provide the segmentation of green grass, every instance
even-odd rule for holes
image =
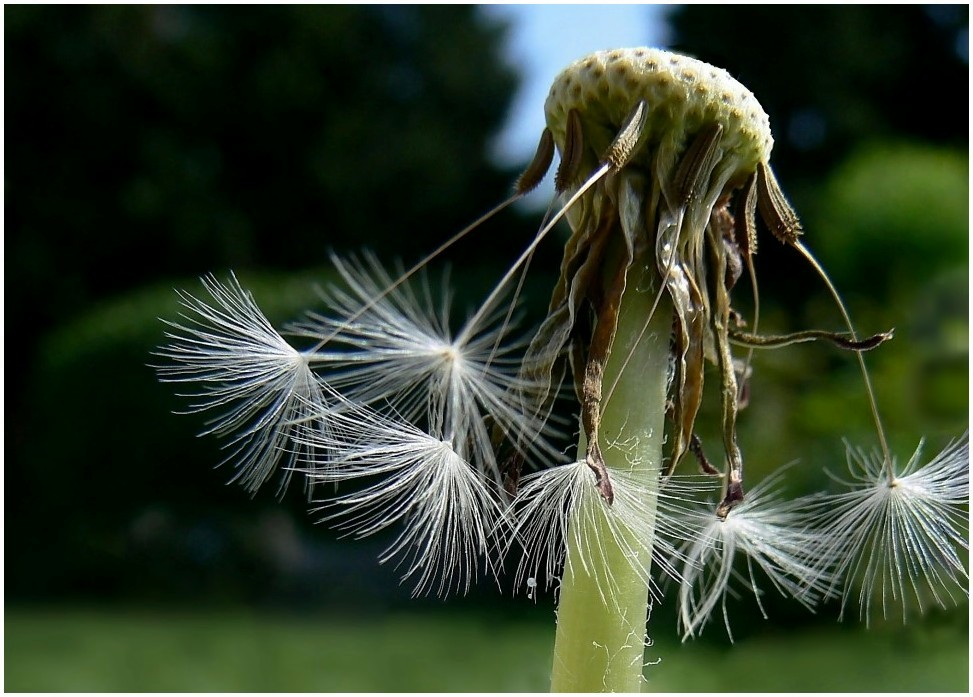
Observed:
[[[553,622],[513,621],[508,616],[462,613],[401,614],[357,620],[312,616],[299,618],[237,612],[60,611],[8,608],[5,613],[5,686],[6,691],[543,691],[547,690],[553,640]],[[754,638],[730,646],[662,640],[648,650],[648,658],[662,661],[645,669],[651,691],[968,691],[968,639],[962,626],[922,626],[866,632],[844,628]]]
[[[541,690],[548,679],[552,631],[540,625],[502,623],[466,614],[456,618],[405,615],[357,620],[316,617],[301,619],[232,612],[211,614],[130,612],[80,612],[7,610],[5,620],[5,688],[9,691],[323,691],[408,691],[489,689],[503,691]]]

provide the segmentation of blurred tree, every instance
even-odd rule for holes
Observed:
[[[147,433],[174,403],[160,404],[146,364],[149,348],[161,340],[162,326],[151,317],[175,310],[170,306],[148,307],[131,291],[167,279],[229,268],[292,270],[325,263],[328,249],[369,246],[384,254],[415,258],[507,194],[515,173],[499,171],[487,161],[487,143],[501,124],[517,81],[502,57],[505,27],[487,22],[474,6],[255,6],[253,8],[169,6],[5,7],[6,109],[6,331],[18,341],[18,370],[7,372],[7,456],[8,516],[32,531],[30,537],[7,536],[9,568],[8,593],[78,588],[77,569],[95,568],[104,554],[120,562],[124,545],[104,532],[143,503],[120,494],[124,488],[178,493],[176,506],[207,498],[178,474],[204,456],[211,467],[220,457],[191,438],[183,442],[199,454],[196,458],[177,446],[167,449]],[[511,253],[506,241],[526,232],[512,213],[478,252],[478,260]],[[111,587],[101,575],[87,585]],[[186,423],[180,439],[199,426]]]
[[[10,266],[7,285],[20,297],[32,299],[23,310],[44,324],[99,296],[167,275],[202,272],[225,266],[303,267],[332,248],[366,241],[401,252],[420,250],[504,192],[510,178],[487,164],[484,145],[503,119],[516,80],[500,57],[502,28],[485,24],[472,7],[318,7],[236,8],[149,6],[62,8],[20,6],[5,11],[8,109],[7,189]]]

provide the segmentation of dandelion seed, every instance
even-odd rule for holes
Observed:
[[[196,397],[188,412],[219,411],[204,433],[230,439],[226,447],[231,452],[223,462],[231,462],[237,471],[233,479],[253,493],[281,466],[281,491],[290,479],[291,471],[311,456],[307,450],[290,446],[295,423],[307,417],[311,408],[325,403],[325,393],[309,367],[314,355],[299,352],[288,344],[263,315],[249,292],[245,291],[233,275],[225,285],[210,275],[202,279],[203,286],[213,300],[210,304],[185,292],[178,293],[187,312],[183,314],[184,324],[166,322],[172,329],[165,334],[171,342],[157,351],[157,355],[172,362],[155,367],[162,381],[195,384],[197,391],[188,396]]]
[[[680,576],[673,562],[681,557],[671,540],[685,541],[688,530],[680,524],[680,515],[688,498],[712,489],[713,479],[693,478],[663,486],[652,484],[652,473],[613,470],[612,479],[616,498],[609,506],[601,495],[594,473],[583,460],[525,476],[512,506],[514,522],[511,538],[524,550],[514,584],[519,586],[525,577],[536,584],[543,578],[546,589],[566,575],[581,574],[594,577],[605,604],[614,604],[618,582],[614,575],[621,567],[605,566],[595,561],[607,557],[616,558],[660,599],[661,594],[652,575],[653,565],[665,575],[679,580]],[[564,558],[568,549],[577,550],[577,555]]]
[[[525,577],[542,578],[547,589],[562,575],[582,574],[595,577],[604,604],[614,603],[616,584],[613,569],[591,562],[608,554],[621,556],[628,567],[648,586],[652,585],[651,569],[654,509],[648,502],[654,498],[642,491],[646,485],[637,479],[630,481],[622,475],[613,476],[617,499],[609,507],[600,494],[594,474],[583,460],[528,475],[523,478],[517,495],[512,504],[518,523],[512,533],[525,551],[517,572],[515,585],[520,587]],[[564,557],[569,546],[578,551],[577,556]],[[573,546],[567,539],[574,535]]]
[[[449,334],[449,293],[445,286],[441,305],[436,308],[428,282],[422,281],[418,296],[412,283],[400,283],[392,292],[384,292],[394,281],[374,256],[366,254],[363,261],[333,257],[333,263],[349,290],[334,286],[326,289],[323,300],[333,314],[309,313],[305,321],[288,326],[289,333],[325,344],[340,346],[343,350],[333,355],[329,383],[352,400],[365,404],[389,403],[409,418],[415,418],[427,408],[425,394],[441,375],[449,374],[454,353]]]
[[[404,528],[380,558],[383,563],[392,560],[403,570],[403,580],[414,579],[416,595],[433,591],[441,595],[451,591],[467,592],[482,559],[489,573],[496,575],[498,564],[491,552],[495,546],[492,536],[503,513],[496,492],[474,466],[460,456],[449,440],[428,434],[406,422],[387,418],[366,407],[350,405],[326,415],[332,427],[327,433],[312,429],[297,440],[334,454],[325,475],[312,470],[309,475],[313,483],[366,481],[364,488],[323,501],[320,510],[331,511],[325,519],[358,538],[372,535],[400,523]]]
[[[783,501],[776,489],[781,477],[780,473],[752,488],[744,502],[733,508],[723,520],[708,509],[699,509],[691,515],[687,525],[696,531],[692,539],[679,549],[684,558],[678,595],[680,627],[684,640],[700,633],[719,606],[722,613],[727,634],[733,641],[726,601],[734,578],[753,591],[761,612],[765,617],[756,569],[760,569],[773,586],[783,595],[794,597],[811,610],[827,589],[830,578],[814,566],[808,552],[819,538],[807,529],[808,519],[807,504],[803,500]],[[735,568],[741,557],[746,559],[747,576],[743,576]]]
[[[885,455],[847,448],[850,480],[841,482],[851,490],[827,498],[817,509],[817,520],[821,528],[820,565],[833,565],[836,582],[841,582],[842,614],[857,588],[861,617],[868,623],[874,601],[880,604],[882,617],[887,618],[890,605],[900,604],[905,622],[910,596],[916,603],[920,613],[930,601],[944,608],[968,596],[968,572],[960,555],[960,550],[968,551],[969,443],[967,434],[949,445],[927,464],[921,465],[922,443],[905,466],[891,477]]]
[[[429,285],[423,278],[418,289],[407,283],[395,283],[374,257],[366,254],[364,261],[333,259],[349,290],[332,289],[325,298],[335,315],[310,314],[306,321],[289,327],[298,336],[346,347],[347,351],[329,353],[328,383],[357,403],[390,408],[405,419],[444,433],[462,458],[473,461],[498,483],[502,472],[495,452],[494,429],[529,452],[549,457],[553,452],[544,436],[554,434],[544,419],[530,419],[522,412],[522,394],[532,388],[519,374],[519,351],[526,342],[511,336],[511,324],[499,322],[499,313],[479,312],[453,337],[450,331],[450,295],[445,291],[437,307]],[[512,438],[512,434],[530,433],[530,438]]]

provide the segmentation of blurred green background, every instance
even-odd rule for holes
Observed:
[[[295,319],[317,301],[315,285],[328,281],[327,252],[371,248],[386,259],[415,259],[507,195],[518,171],[495,165],[488,154],[518,84],[518,67],[505,52],[507,27],[476,7],[354,6],[254,8],[5,6],[7,323],[12,371],[6,374],[5,688],[17,691],[46,690],[545,690],[553,635],[553,597],[531,601],[484,582],[465,598],[412,600],[393,568],[375,562],[384,540],[344,541],[314,522],[297,487],[279,502],[269,489],[253,498],[226,484],[218,442],[195,438],[203,419],[171,414],[185,405],[147,367],[164,331],[159,318],[177,316],[174,288],[196,289],[199,274],[234,270],[275,323]],[[841,288],[862,333],[896,328],[896,339],[868,357],[894,449],[906,459],[925,435],[930,454],[968,427],[968,10],[967,6],[763,8],[674,6],[667,10],[669,45],[730,70],[759,97],[776,131],[773,165],[808,229],[806,239]],[[766,621],[745,595],[729,605],[737,644],[730,646],[717,622],[695,643],[679,644],[669,603],[654,609],[649,688],[661,690],[967,690],[968,607],[863,629],[828,605],[815,615],[768,595]],[[752,482],[795,458],[788,485],[797,493],[827,486],[821,467],[844,468],[842,437],[859,446],[875,445],[853,357],[816,345],[759,354],[740,435]],[[765,236],[756,259],[765,331],[842,327],[819,280],[795,255]],[[524,206],[506,211],[449,255],[460,306],[475,299],[529,240],[542,214]],[[544,310],[560,254],[554,242],[538,252],[524,310],[532,319]],[[702,416],[715,425],[712,402]]]

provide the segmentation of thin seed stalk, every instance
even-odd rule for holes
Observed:
[[[573,518],[570,525],[600,525],[603,530],[587,529],[579,536],[570,531],[564,577],[560,587],[551,690],[555,692],[637,692],[641,689],[649,604],[648,589],[642,569],[647,569],[651,559],[641,557],[634,565],[608,531],[604,519]],[[603,454],[609,473],[621,470],[638,473],[644,482],[645,509],[652,518],[656,515],[657,482],[661,470],[671,315],[668,303],[663,301],[652,313],[656,290],[640,288],[630,271],[628,286],[622,298],[617,331],[605,374],[606,396],[618,380],[610,400],[602,406],[601,435]],[[603,541],[601,545],[587,546],[587,562],[591,573],[585,573],[576,538]],[[636,545],[625,545],[648,557],[654,540],[641,539]],[[598,587],[598,579],[613,578],[614,595],[609,596],[607,589]],[[579,454],[585,452],[585,438],[582,432]],[[644,529],[656,528],[652,519]]]

